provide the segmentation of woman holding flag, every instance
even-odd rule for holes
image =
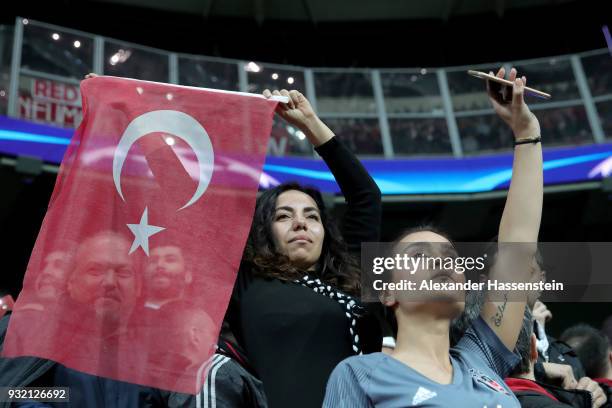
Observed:
[[[226,318],[231,331],[248,358],[249,364],[261,380],[271,407],[310,407],[321,406],[328,377],[335,366],[344,358],[367,351],[379,351],[381,344],[380,327],[376,319],[366,313],[357,300],[360,288],[360,271],[356,259],[362,242],[380,240],[381,194],[376,184],[359,161],[318,117],[305,97],[298,91],[266,91],[263,96],[281,95],[289,97],[289,102],[278,106],[276,114],[303,132],[330,169],[343,192],[347,205],[341,232],[326,212],[321,195],[317,190],[294,184],[284,184],[263,192],[257,201],[253,223]]]

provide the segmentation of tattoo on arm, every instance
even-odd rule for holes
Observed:
[[[491,317],[492,322],[494,323],[496,327],[500,327],[501,325],[504,314],[505,309],[507,305],[507,300],[508,294],[504,292],[504,301],[502,305],[498,305],[497,308],[498,309],[495,315],[496,316]]]

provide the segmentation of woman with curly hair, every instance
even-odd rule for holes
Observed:
[[[250,368],[262,380],[270,407],[310,407],[321,406],[328,377],[335,366],[344,358],[367,351],[380,350],[381,338],[378,323],[363,308],[356,297],[360,291],[360,271],[355,255],[359,254],[361,242],[378,241],[380,232],[381,196],[378,187],[358,160],[317,116],[306,98],[297,91],[266,91],[264,96],[281,95],[289,97],[288,104],[278,104],[277,113],[285,120],[302,131],[331,170],[343,193],[347,203],[341,231],[327,213],[320,191],[293,183],[280,185],[264,192],[257,201],[253,223],[226,318],[229,328],[246,355]]]

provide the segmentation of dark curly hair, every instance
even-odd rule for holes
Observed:
[[[314,200],[320,212],[321,222],[325,231],[321,254],[315,270],[314,275],[325,283],[352,295],[358,295],[360,290],[360,271],[357,261],[351,256],[336,224],[328,215],[320,192],[316,188],[305,187],[295,183],[285,183],[261,193],[257,200],[254,217],[243,257],[243,261],[251,264],[252,273],[256,276],[279,279],[285,281],[293,281],[309,273],[292,264],[287,256],[278,252],[275,243],[272,231],[277,199],[283,193],[290,190],[296,190],[306,194]]]

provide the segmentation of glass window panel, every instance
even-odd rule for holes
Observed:
[[[388,114],[409,112],[414,113],[443,113],[443,104],[439,90],[437,76],[435,73],[423,74],[415,73],[411,74],[407,73],[382,73],[381,79],[386,109]]]
[[[593,142],[592,132],[589,124],[585,108],[581,105],[564,108],[537,110],[534,111],[540,122],[544,146],[557,145],[575,145]]]
[[[6,26],[0,26],[0,115],[6,115],[8,110],[8,97],[10,81],[10,73],[12,56],[13,34],[13,28]]]
[[[390,131],[395,155],[412,155],[437,154],[452,155],[452,149],[445,119],[390,119],[389,122]]]
[[[447,71],[447,78],[453,106],[453,110],[458,111],[478,110],[491,108],[490,102],[486,93],[486,87],[484,81],[473,77],[467,74],[467,69],[463,69],[456,71]],[[476,70],[488,73],[490,71],[496,72],[500,67],[489,66],[491,67],[477,68]]]
[[[93,62],[93,39],[89,37],[65,32],[57,29],[51,29],[39,26],[34,23],[24,24],[23,36],[22,59],[21,63],[23,68],[80,80],[88,73],[92,72]]]
[[[81,102],[79,84],[73,83],[50,80],[23,75],[20,78],[18,94],[19,96],[17,110],[19,117],[25,119],[36,122],[68,128],[75,128],[79,125],[82,118]]]
[[[371,81],[371,77],[369,73],[316,72],[314,75],[318,110],[322,113],[376,113],[376,108]]]
[[[258,72],[254,72],[249,64],[248,69],[248,91],[254,93],[260,93],[267,89],[273,90],[278,89],[297,90],[305,94],[305,83],[303,71],[279,69],[275,67],[268,67],[264,64],[256,63]]]
[[[229,63],[213,61],[209,61],[196,58],[184,57],[179,57],[179,83],[183,85],[219,89],[235,91],[239,91],[239,84],[237,68],[237,63]]]
[[[604,54],[582,58],[582,63],[590,88],[592,95],[596,96],[608,94],[612,94],[612,55],[607,52]]]
[[[527,76],[527,84],[537,89],[551,94],[553,101],[580,99],[580,95],[573,72],[570,60],[565,59],[552,58],[544,62],[520,64],[516,66],[519,76]],[[529,104],[545,103],[546,100],[535,97],[529,97],[527,100]]]
[[[325,118],[324,121],[331,129],[353,152],[363,155],[383,155],[383,150],[379,124],[377,119],[350,118],[335,118],[331,119]]]
[[[601,102],[596,104],[596,108],[598,113],[603,130],[604,134],[607,139],[612,139],[612,101]]]
[[[312,146],[303,133],[283,120],[275,116],[267,151],[268,155],[273,156],[304,156],[313,157],[313,153]]]
[[[540,123],[544,147],[563,145],[575,145],[593,142],[592,133],[587,119],[586,112],[583,106],[574,106],[566,108],[540,109],[534,111]],[[513,136],[509,127],[495,114],[463,117],[457,118],[457,123],[463,147],[463,151],[467,154],[510,149],[512,145]]]
[[[108,75],[139,79],[160,82],[169,82],[169,58],[167,53],[157,52],[114,41],[105,41],[104,46],[104,74]]]
[[[472,154],[480,152],[487,152],[497,150],[504,150],[511,149],[513,137],[510,129],[497,115],[481,115],[456,118],[464,154]]]

